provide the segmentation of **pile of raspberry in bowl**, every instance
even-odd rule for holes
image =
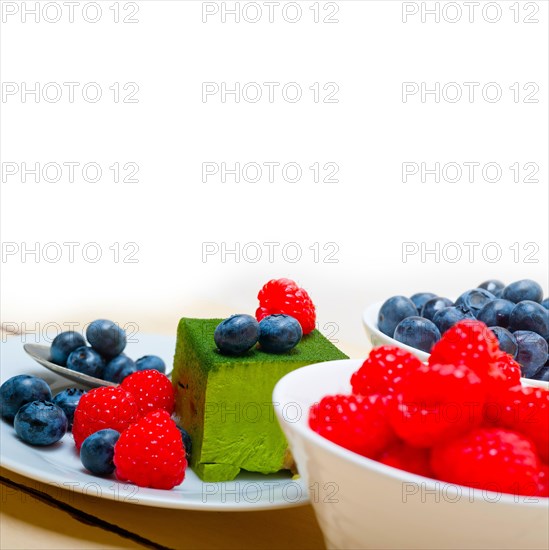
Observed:
[[[549,498],[549,390],[535,387],[522,387],[520,381],[520,365],[509,355],[499,349],[498,340],[483,322],[465,319],[448,330],[434,347],[427,363],[423,363],[413,355],[397,347],[385,346],[375,348],[351,378],[352,394],[327,395],[309,410],[309,426],[322,436],[347,449],[390,466],[442,481],[495,492]]]

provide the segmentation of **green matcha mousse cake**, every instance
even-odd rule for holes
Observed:
[[[266,474],[289,468],[287,442],[277,422],[272,405],[272,391],[278,380],[291,371],[309,364],[331,360],[346,359],[346,355],[339,350],[317,330],[305,336],[295,348],[285,354],[269,354],[255,348],[240,356],[222,355],[214,343],[214,330],[223,319],[201,319],[183,318],[179,321],[172,379],[176,392],[176,412],[179,416],[181,425],[189,432],[193,442],[191,464],[195,473],[204,481],[211,482],[234,480],[241,469]]]

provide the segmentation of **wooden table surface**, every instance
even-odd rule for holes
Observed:
[[[107,548],[237,549],[312,549],[325,548],[322,535],[311,505],[270,511],[246,512],[206,512],[164,509],[105,500],[52,486],[21,476],[2,467],[0,471],[0,549],[70,549]],[[352,357],[363,357],[367,352],[367,347],[359,350],[340,341],[337,346]]]
[[[2,549],[67,548],[139,548],[240,549],[323,548],[322,535],[310,506],[259,512],[205,512],[163,509],[109,501],[57,488],[52,488],[1,468],[1,488],[0,545]]]

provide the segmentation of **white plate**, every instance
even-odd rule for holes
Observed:
[[[213,483],[202,482],[191,469],[187,469],[186,476],[182,484],[171,490],[163,490],[143,488],[117,481],[114,476],[104,478],[92,475],[81,465],[71,434],[65,435],[63,439],[53,446],[44,448],[29,446],[18,439],[12,426],[0,419],[1,464],[6,468],[36,481],[56,487],[111,500],[157,507],[211,511],[252,511],[282,508],[303,505],[309,501],[306,487],[301,479],[293,480],[289,473],[266,475],[251,473],[242,473],[233,482]],[[10,337],[0,345],[1,382],[17,374],[32,374],[45,379],[50,385],[54,394],[64,388],[74,386],[71,382],[36,364],[23,350],[23,343],[36,343],[33,336],[18,335]],[[175,348],[175,339],[171,337],[139,334],[133,337],[139,341],[128,344],[126,351],[129,356],[135,359],[147,354],[154,354],[163,358],[167,365],[171,365]]]

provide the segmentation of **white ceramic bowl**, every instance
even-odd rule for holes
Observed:
[[[309,407],[327,394],[350,391],[349,376],[361,366],[362,360],[342,360],[315,364],[296,370],[282,378],[274,388],[273,399],[277,416],[289,443],[306,486],[328,548],[333,549],[517,549],[549,549],[549,498],[522,497],[475,490],[465,487],[447,484],[390,467],[348,451],[316,434],[307,425]]]
[[[373,347],[384,345],[388,345],[397,346],[410,352],[418,357],[421,361],[425,362],[429,359],[430,354],[417,349],[402,343],[386,335],[379,330],[377,325],[378,315],[380,309],[384,302],[380,301],[369,306],[363,311],[363,324],[368,337]],[[541,381],[522,378],[521,381],[524,385],[539,387],[549,389],[549,382],[545,382]]]

